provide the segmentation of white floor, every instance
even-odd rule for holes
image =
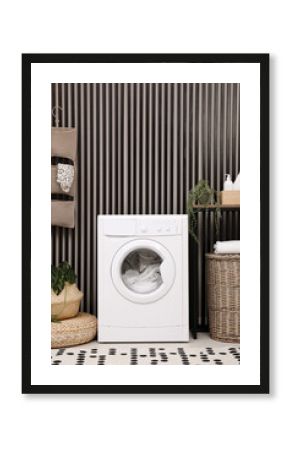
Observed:
[[[53,349],[51,359],[53,365],[142,365],[179,365],[183,364],[187,365],[202,364],[209,365],[213,364],[218,365],[235,365],[240,364],[240,344],[235,344],[223,343],[215,341],[210,338],[208,333],[198,333],[197,339],[192,339],[187,343],[108,343],[110,344],[99,343],[95,340],[90,343],[63,349]]]

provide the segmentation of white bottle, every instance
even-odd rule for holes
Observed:
[[[233,190],[241,191],[240,190],[240,172],[237,176],[233,185]]]
[[[233,183],[231,179],[231,175],[229,174],[225,174],[226,178],[226,180],[224,182],[224,191],[228,191],[233,190]]]

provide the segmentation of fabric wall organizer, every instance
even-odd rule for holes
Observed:
[[[68,228],[74,228],[75,224],[76,193],[77,161],[77,154],[76,150],[77,142],[77,134],[75,128],[63,127],[53,127],[51,131],[51,192],[52,196],[51,203],[51,225]]]

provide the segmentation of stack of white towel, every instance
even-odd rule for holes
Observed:
[[[214,245],[214,252],[220,254],[225,254],[240,253],[240,241],[238,240],[232,240],[230,241],[217,241]]]

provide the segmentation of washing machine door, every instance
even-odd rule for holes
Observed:
[[[171,288],[175,280],[176,273],[174,260],[168,249],[159,243],[153,240],[146,240],[136,239],[127,243],[118,250],[113,259],[111,273],[113,282],[115,287],[122,296],[128,301],[139,304],[148,304],[161,300]]]

